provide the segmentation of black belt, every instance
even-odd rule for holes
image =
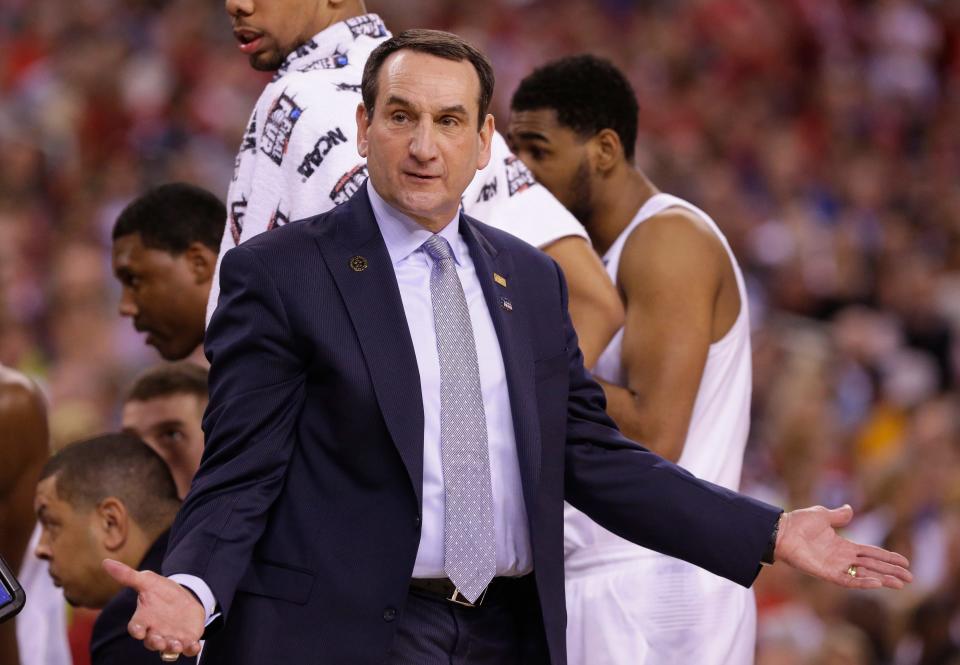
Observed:
[[[475,602],[471,602],[461,594],[453,582],[448,578],[412,578],[410,582],[411,588],[465,607],[480,607],[489,594],[492,599],[501,595],[505,591],[515,587],[520,580],[525,580],[527,576],[521,577],[494,577]]]

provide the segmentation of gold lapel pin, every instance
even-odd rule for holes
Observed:
[[[506,278],[495,272],[493,276],[494,276],[494,281],[498,284],[503,287],[507,287],[507,282]]]
[[[365,270],[368,266],[368,262],[366,258],[362,256],[355,256],[350,260],[349,264],[352,270],[356,272],[361,272]]]

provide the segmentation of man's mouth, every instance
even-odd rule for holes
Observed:
[[[156,346],[159,339],[159,337],[156,332],[149,328],[135,323],[134,326],[137,332],[145,335],[144,344],[150,346]]]
[[[439,178],[439,176],[435,175],[413,172],[404,172],[409,177],[420,181],[427,182]]]
[[[246,28],[235,28],[234,35],[238,42],[239,49],[244,53],[249,55],[255,53],[260,47],[263,40],[263,36],[260,32]]]

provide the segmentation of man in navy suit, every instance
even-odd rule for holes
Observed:
[[[850,520],[850,509],[813,508],[787,513],[694,478],[622,436],[604,412],[603,392],[585,370],[569,317],[563,274],[544,253],[459,213],[460,194],[489,157],[494,118],[486,113],[493,88],[493,73],[486,57],[452,34],[418,30],[393,37],[372,52],[363,76],[363,103],[357,111],[359,153],[368,159],[369,180],[347,204],[317,217],[263,234],[227,253],[221,269],[221,297],[205,341],[211,368],[204,460],[173,529],[161,576],[106,561],[105,568],[140,594],[129,632],[168,661],[196,653],[206,624],[205,664],[564,664],[563,499],[617,534],[748,586],[773,557],[851,588],[900,587],[911,578],[904,557],[844,540],[832,530]]]

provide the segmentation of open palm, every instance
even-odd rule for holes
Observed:
[[[203,606],[192,594],[176,582],[150,571],[137,571],[119,562],[108,559],[103,562],[104,569],[120,583],[135,590],[138,595],[137,609],[128,625],[128,633],[137,640],[142,640],[147,649],[163,652],[170,655],[179,654],[194,656],[201,650],[199,641],[203,632],[205,613]]]
[[[852,507],[847,505],[831,510],[818,506],[792,511],[783,515],[776,545],[775,558],[808,574],[848,588],[867,589],[884,587],[899,589],[912,580],[908,560],[900,554],[872,546],[858,544],[844,538],[837,533],[836,529],[847,525],[853,517]]]

